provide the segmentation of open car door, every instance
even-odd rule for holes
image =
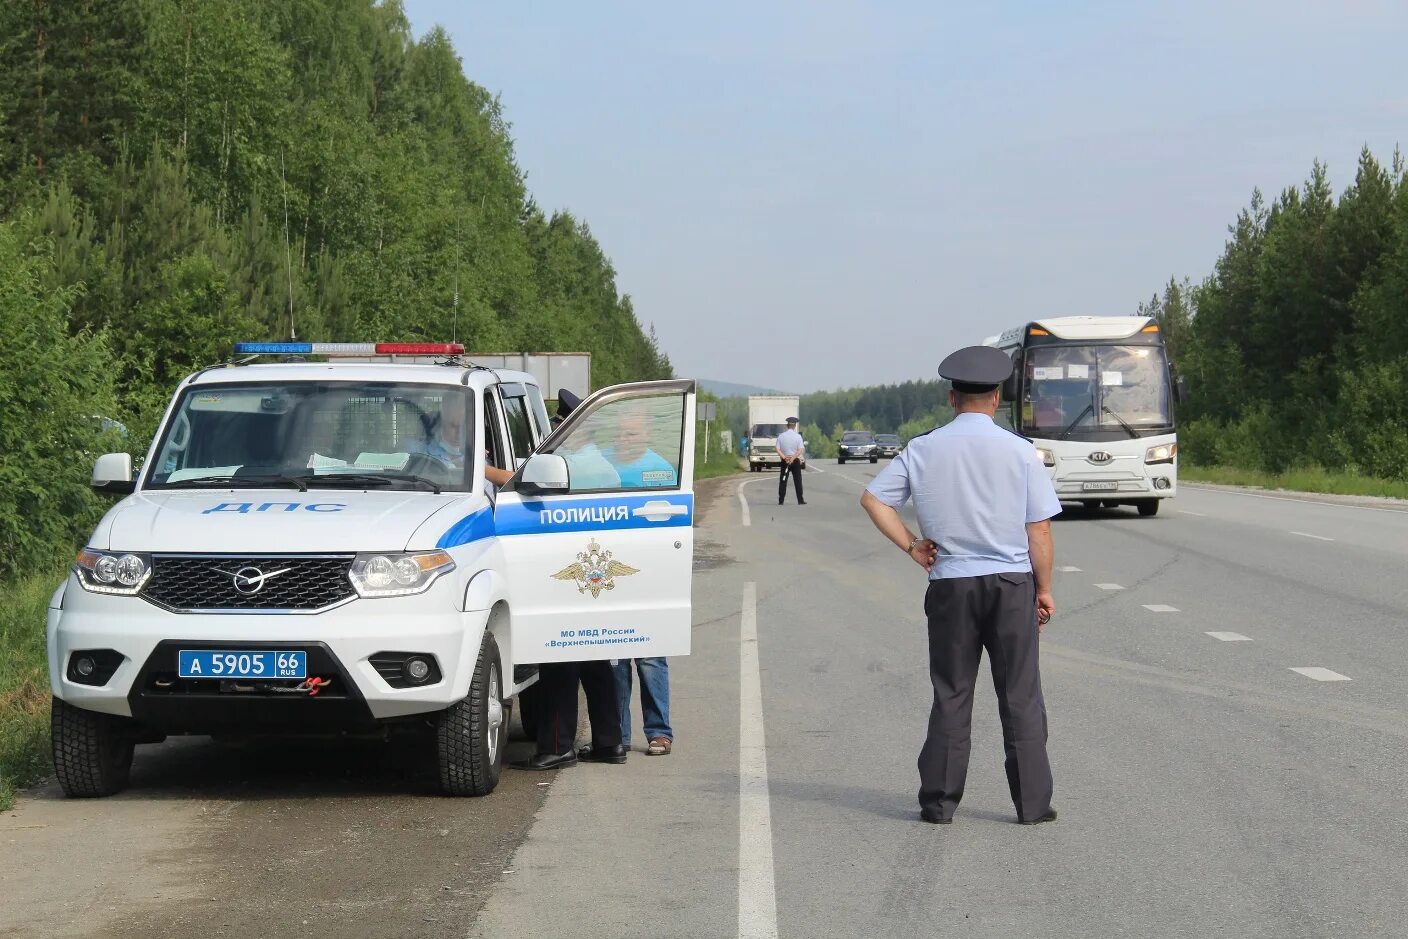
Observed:
[[[516,664],[685,655],[690,651],[694,497],[692,490],[695,437],[695,381],[669,380],[611,386],[590,396],[542,443],[498,496],[495,511],[495,530],[505,557]]]

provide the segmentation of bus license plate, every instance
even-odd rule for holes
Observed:
[[[1118,482],[1085,482],[1082,487],[1083,491],[1092,492],[1110,492],[1118,490]]]
[[[235,651],[205,650],[195,651],[181,650],[178,655],[178,674],[180,678],[277,679],[306,679],[306,651]]]

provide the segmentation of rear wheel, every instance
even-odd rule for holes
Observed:
[[[134,741],[129,722],[119,717],[81,709],[54,697],[51,706],[52,753],[56,776],[65,794],[70,797],[98,797],[112,795],[127,787],[134,749]]]
[[[499,780],[506,748],[506,709],[504,705],[502,671],[496,641],[491,633],[485,632],[468,696],[439,714],[436,723],[437,757],[440,787],[444,794],[455,796],[483,796],[493,791]]]
[[[1145,500],[1141,500],[1136,504],[1139,515],[1147,517],[1153,516],[1157,514],[1160,506],[1160,500],[1154,499],[1149,499]]]

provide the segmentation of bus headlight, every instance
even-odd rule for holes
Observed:
[[[1146,464],[1172,463],[1177,453],[1177,443],[1171,443],[1149,448],[1146,452],[1145,459]]]
[[[1055,464],[1054,452],[1048,449],[1037,447],[1036,451],[1045,466],[1052,468]]]
[[[454,562],[444,550],[418,553],[362,554],[355,559],[350,570],[350,579],[358,594],[365,598],[404,596],[423,592],[442,574],[454,569]]]

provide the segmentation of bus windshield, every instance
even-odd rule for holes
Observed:
[[[1036,434],[1059,434],[1064,431],[1085,428],[1137,430],[1171,426],[1169,382],[1163,348],[1155,346],[1052,346],[1029,347],[1025,359],[1025,376],[1021,414],[1023,430]]]

